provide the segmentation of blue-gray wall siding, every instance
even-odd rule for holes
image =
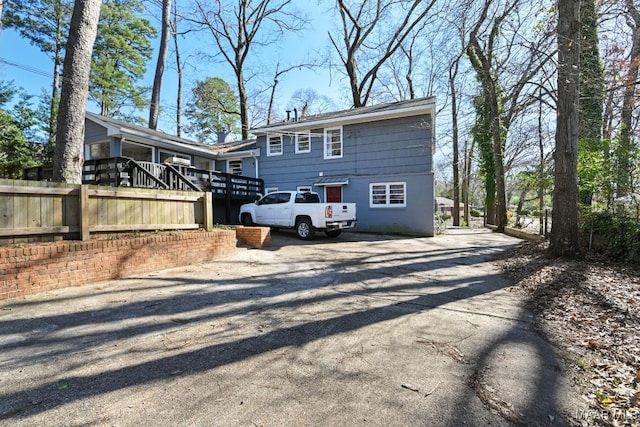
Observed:
[[[91,121],[85,119],[85,143],[92,143],[99,142],[108,141],[109,139],[106,128],[95,123]]]
[[[258,145],[261,149],[259,172],[260,178],[264,179],[265,187],[276,187],[280,190],[295,190],[298,186],[315,184],[322,172],[323,177],[340,176],[349,178],[349,184],[343,187],[343,201],[356,202],[358,211],[358,231],[373,231],[403,232],[430,235],[434,235],[434,181],[432,167],[432,139],[431,118],[427,115],[345,126],[343,128],[343,159],[324,159],[323,135],[324,129],[312,129],[311,153],[295,154],[295,140],[288,136],[283,137],[283,156],[267,156],[266,137],[258,137]],[[407,204],[406,208],[369,208],[369,183],[406,182]],[[324,187],[313,186],[314,190],[324,196]]]
[[[248,158],[242,158],[242,175],[248,177],[256,178],[256,162],[260,162],[259,158],[255,159],[250,157]],[[227,160],[215,160],[215,170],[221,172],[228,173],[227,168]]]

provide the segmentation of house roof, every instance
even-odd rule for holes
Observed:
[[[436,202],[438,206],[445,207],[453,207],[454,203],[455,202],[451,199],[443,197],[436,197]],[[465,205],[461,202],[460,203],[460,207],[461,206]]]
[[[124,140],[143,143],[161,148],[177,150],[188,153],[209,157],[214,157],[218,155],[230,152],[235,152],[238,156],[245,150],[251,150],[255,149],[255,140],[236,141],[232,142],[210,145],[188,139],[175,136],[164,132],[125,122],[108,117],[89,112],[86,112],[85,118],[105,128],[108,136],[118,136],[123,138]]]
[[[257,135],[263,135],[272,132],[283,132],[330,126],[337,126],[356,123],[364,123],[374,121],[432,113],[435,107],[435,97],[429,97],[391,103],[367,106],[334,112],[302,117],[300,118],[271,124],[251,129],[251,132]]]

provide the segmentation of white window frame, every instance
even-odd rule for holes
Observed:
[[[301,186],[297,186],[297,192],[312,192],[312,186],[308,185],[305,185]]]
[[[324,159],[335,159],[342,158],[344,153],[343,142],[343,127],[336,127],[334,128],[328,128],[324,129]],[[339,131],[340,141],[339,140],[340,151],[340,155],[333,155],[333,146],[334,142],[330,140],[330,136],[333,132],[331,131]]]
[[[265,191],[265,195],[275,192],[278,192],[278,187],[268,187],[263,191]]]
[[[226,170],[228,174],[241,175],[242,175],[242,169],[243,163],[242,159],[228,159],[226,162]],[[240,162],[240,172],[238,173],[234,173],[231,169],[231,162]]]
[[[283,139],[282,135],[268,135],[267,138],[267,156],[278,156],[283,154]],[[280,150],[278,151],[272,151],[271,143],[272,139],[275,140],[275,139],[279,139],[280,143],[279,144]]]
[[[303,153],[307,153],[311,152],[311,135],[310,131],[306,131],[302,132],[297,132],[295,135],[295,153],[298,154]],[[300,136],[305,136],[307,140],[308,145],[308,149],[300,149]]]
[[[369,183],[369,204],[370,208],[402,208],[406,207],[407,194],[406,187],[406,182],[382,182],[378,183]],[[401,185],[402,189],[402,203],[391,203],[391,190],[392,186],[396,187]],[[374,203],[374,187],[381,188],[379,187],[384,187],[384,198],[385,203]]]

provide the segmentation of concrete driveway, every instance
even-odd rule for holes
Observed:
[[[561,364],[552,347],[534,332],[532,315],[522,308],[523,302],[488,259],[519,241],[484,229],[457,229],[435,238],[404,238],[347,233],[337,239],[319,238],[310,242],[299,242],[292,233],[274,233],[271,246],[262,250],[239,249],[235,255],[217,262],[172,269],[132,278],[67,289],[0,303],[0,425],[25,426],[409,426],[566,425],[563,415],[580,409],[561,372]]]

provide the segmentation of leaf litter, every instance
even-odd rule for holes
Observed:
[[[551,259],[546,256],[548,242],[527,242],[501,255],[497,261],[514,284],[512,290],[523,294],[528,302],[528,306],[536,315],[538,328],[558,349],[568,364],[574,385],[589,407],[591,417],[573,413],[572,423],[579,426],[591,425],[597,419],[602,425],[621,426],[640,426],[640,270],[636,267],[612,264],[605,259],[589,255],[581,259]]]

